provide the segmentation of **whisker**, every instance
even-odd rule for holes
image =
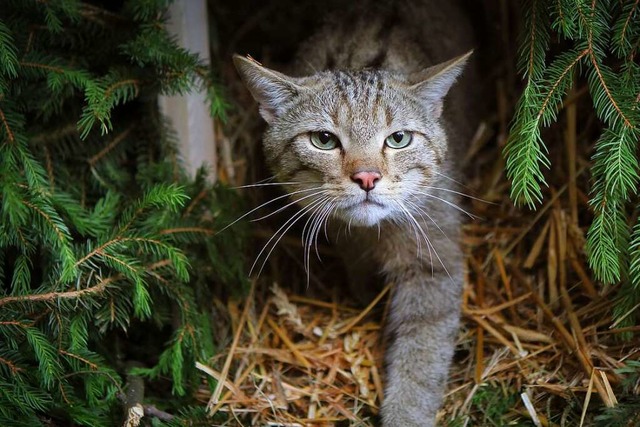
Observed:
[[[309,198],[323,194],[325,194],[330,190],[321,190],[319,191],[296,199],[282,207],[268,214],[258,218],[250,220],[253,222],[257,222],[264,219],[276,214],[301,201]],[[288,194],[291,195],[295,194],[300,192],[296,192]]]
[[[422,252],[421,241],[418,230],[416,226],[412,220],[413,218],[400,202],[396,201],[395,203],[399,206],[403,214],[403,216],[407,218],[408,222],[412,229],[416,243],[417,247],[417,252],[416,254],[417,258],[422,258]],[[429,252],[430,263],[432,264],[432,260],[431,249],[427,243],[427,248]]]
[[[425,192],[416,191],[416,192],[425,196],[433,198],[438,200],[463,213],[470,217],[470,218],[475,220],[480,218],[468,212],[456,204],[449,201]]]
[[[313,219],[307,233],[304,243],[303,260],[304,260],[305,270],[307,274],[307,282],[309,281],[310,267],[310,258],[311,248],[313,244],[314,237],[316,228],[320,221],[326,207],[330,202],[331,198],[327,197],[323,199],[323,203],[316,207],[316,208],[311,215]]]
[[[439,176],[457,184],[464,188],[471,189],[467,185],[461,182],[442,173],[434,170],[432,172]]]
[[[323,209],[331,198],[330,196],[326,196],[322,197],[322,203],[315,208],[305,223],[302,232],[302,244],[303,248],[306,248],[307,243],[310,238],[312,234],[312,230],[316,220],[317,220],[319,212]],[[306,250],[305,253],[306,256]]]
[[[266,263],[275,247],[290,228],[298,221],[309,211],[324,200],[322,199],[313,201],[296,213],[279,228],[263,247],[251,267],[249,274],[250,276],[252,274],[261,256],[275,238],[276,240],[272,245],[263,262],[258,273],[259,277]]]
[[[407,214],[413,221],[418,228],[425,239],[428,246],[431,246],[436,257],[447,274],[452,281],[453,279],[445,265],[437,252],[437,251],[424,231],[418,222],[404,206],[398,202],[396,202]],[[432,276],[434,272],[433,269],[433,264],[431,261],[432,271]]]
[[[412,202],[408,200],[404,201],[411,205],[418,213],[423,219],[424,221],[423,213],[450,242],[451,240],[447,235],[436,222],[424,209],[417,204]]]
[[[451,193],[459,195],[473,200],[480,201],[480,202],[492,205],[497,205],[497,203],[496,203],[476,197],[472,196],[468,194],[453,190],[445,188],[428,186],[421,186],[422,189],[432,189]]]
[[[230,187],[235,190],[238,189],[242,189],[258,187],[273,186],[288,185],[311,184],[323,184],[322,182],[316,181],[300,181],[296,182],[273,182],[257,183],[239,186],[235,187]]]
[[[325,231],[325,238],[326,236],[326,228],[327,220],[332,211],[335,206],[333,202],[337,199],[335,197],[327,202],[323,208],[323,210],[320,214],[319,220],[315,228],[314,245],[315,252],[318,260],[321,260],[318,247],[318,239],[320,232],[322,229],[324,223]]]
[[[271,182],[278,178],[274,175],[268,177],[258,181],[255,183],[260,183]]]
[[[328,234],[327,226],[328,224],[330,215],[337,209],[338,205],[338,204],[334,202],[338,199],[338,197],[334,197],[333,201],[332,199],[333,206],[330,213],[325,220],[324,227],[324,231],[325,237],[327,241],[330,241]]]
[[[308,191],[318,190],[322,187],[317,187],[315,188],[300,190],[290,193],[278,196],[262,204],[257,207],[252,209],[235,220],[218,231],[216,234],[218,234],[222,232],[247,216],[263,207],[276,201],[296,194]]]

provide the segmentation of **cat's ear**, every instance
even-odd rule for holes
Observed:
[[[473,51],[470,51],[465,54],[447,61],[410,75],[409,82],[411,83],[410,90],[417,94],[432,111],[436,118],[442,114],[443,99],[446,95],[458,77],[462,72],[467,61]]]
[[[255,60],[235,54],[233,57],[234,64],[244,83],[254,98],[259,104],[260,115],[270,124],[278,117],[286,106],[302,89],[301,85],[296,84],[296,79],[265,67],[260,64]]]

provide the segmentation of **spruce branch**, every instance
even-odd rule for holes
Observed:
[[[640,4],[640,0],[635,0],[635,1],[625,3],[619,18],[613,26],[614,36],[613,52],[620,58],[631,54],[632,44],[631,40],[640,36],[640,32],[638,32],[637,26],[632,25],[635,19],[638,19],[637,15]]]
[[[78,360],[87,365],[92,371],[96,371],[100,370],[100,368],[98,364],[92,362],[86,358],[84,358],[76,354],[66,351],[62,349],[58,349],[58,352],[62,355],[70,357]]]
[[[114,82],[105,88],[104,93],[104,98],[109,99],[116,98],[118,101],[112,101],[113,105],[126,102],[126,97],[118,98],[117,99],[117,95],[121,89],[125,88],[132,91],[132,92],[129,98],[132,99],[138,96],[140,83],[139,80],[130,78]]]
[[[621,276],[621,257],[620,240],[625,240],[626,228],[624,213],[619,205],[609,199],[605,199],[598,207],[599,212],[595,217],[587,233],[587,239],[586,250],[589,256],[589,265],[596,275],[601,280],[606,283],[614,283],[620,280]]]
[[[605,79],[605,75],[611,76],[611,73],[602,65],[598,61],[591,47],[589,50],[589,57],[593,67],[593,76],[590,80],[590,87],[593,99],[596,106],[596,111],[599,112],[602,119],[611,126],[615,126],[617,120],[622,120],[625,127],[633,128],[634,126],[614,97],[612,91],[607,83],[606,79],[614,79],[611,77]],[[611,110],[615,110],[616,115]]]
[[[540,184],[546,183],[540,166],[550,167],[549,161],[545,154],[546,148],[540,134],[540,125],[548,125],[555,120],[562,99],[572,82],[572,72],[589,50],[585,49],[579,52],[572,51],[564,53],[554,60],[544,72],[541,83],[530,79],[517,106],[516,115],[504,152],[506,159],[507,176],[512,182],[511,197],[518,203],[525,203],[532,208],[543,199]],[[549,87],[545,94],[543,91],[545,87]]]
[[[14,43],[14,39],[9,28],[0,19],[0,75],[4,75],[10,78],[16,78],[18,75],[18,66],[17,51]]]
[[[577,29],[577,13],[575,9],[575,2],[571,0],[556,0],[555,6],[551,10],[551,15],[555,17],[552,23],[552,28],[567,37],[571,38],[575,36]]]
[[[630,246],[630,272],[631,284],[636,290],[640,290],[640,217],[636,219],[636,223],[633,229]]]
[[[519,70],[529,81],[541,78],[545,66],[544,62],[550,38],[549,31],[549,23],[547,10],[545,0],[529,0],[524,7],[525,13],[523,34],[526,34],[526,39],[521,45]]]
[[[43,302],[61,299],[74,299],[83,297],[90,294],[100,294],[111,284],[118,280],[122,279],[122,275],[114,275],[101,280],[95,285],[91,287],[75,291],[52,292],[41,294],[37,294],[18,296],[12,296],[0,298],[0,306],[12,303],[27,302]]]
[[[640,66],[634,62],[634,56],[640,42],[640,23],[636,18],[640,9],[639,0],[626,0],[615,3],[611,0],[543,1],[544,7],[534,1],[526,6],[528,15],[538,17],[545,6],[551,10],[552,21],[551,26],[567,44],[557,56],[550,60],[543,58],[539,65],[531,59],[537,56],[531,54],[547,46],[547,42],[531,36],[547,30],[546,23],[533,22],[522,31],[525,37],[520,54],[520,61],[529,65],[529,69],[519,68],[527,82],[519,102],[505,151],[507,174],[512,183],[511,196],[516,202],[534,206],[542,200],[541,184],[545,182],[539,165],[549,165],[539,128],[556,122],[566,90],[571,86],[574,74],[586,78],[595,113],[603,124],[602,133],[596,142],[592,168],[593,184],[590,194],[595,217],[588,230],[586,250],[589,256],[589,263],[597,278],[607,283],[614,283],[625,279],[631,262],[628,243],[630,234],[627,204],[637,196],[640,173],[637,152],[640,135]],[[612,61],[611,52],[618,59]],[[540,30],[531,27],[541,26]]]
[[[14,270],[10,286],[13,292],[21,294],[26,293],[29,289],[31,282],[31,271],[32,267],[30,258],[21,253],[16,259],[14,263]]]
[[[38,367],[44,387],[49,390],[53,387],[56,380],[61,374],[62,368],[56,356],[56,351],[53,345],[41,331],[34,327],[26,328],[24,332],[27,340],[38,359]]]
[[[1,121],[5,131],[8,139],[10,143],[14,143],[15,142],[15,138],[13,133],[10,127],[5,114],[3,110],[0,107],[0,123]]]
[[[241,252],[239,235],[222,243],[209,238],[215,225],[204,210],[225,216],[226,206],[214,196],[226,190],[209,186],[201,176],[195,181],[187,179],[177,159],[176,141],[157,109],[157,93],[180,93],[197,88],[206,90],[213,113],[222,116],[224,105],[212,73],[196,55],[178,47],[162,25],[168,1],[127,0],[123,9],[99,1],[91,5],[74,0],[49,0],[45,2],[23,2],[13,0],[0,7],[0,251],[0,335],[4,345],[0,347],[0,425],[40,425],[46,415],[48,423],[100,426],[110,425],[121,408],[117,401],[122,382],[115,360],[124,346],[140,346],[139,354],[154,370],[156,355],[168,350],[167,371],[180,393],[198,382],[192,360],[213,355],[212,332],[196,336],[195,331],[212,331],[206,301],[210,300],[211,284],[244,283],[240,260],[224,260],[224,251]],[[189,260],[202,272],[196,277],[189,277]],[[143,342],[133,342],[126,333],[142,337]],[[187,331],[176,342],[177,331]]]
[[[61,67],[50,64],[41,63],[26,61],[20,61],[19,65],[22,67],[31,68],[39,70],[49,71],[55,73],[62,75],[67,75],[71,81],[75,82],[79,86],[81,86],[80,82],[89,76],[85,75],[77,75],[74,71],[67,70]],[[54,87],[59,82],[55,79]]]
[[[547,81],[551,82],[551,86],[544,99],[536,115],[536,120],[543,119],[543,124],[548,126],[556,117],[557,108],[561,102],[562,97],[570,86],[571,77],[571,73],[582,58],[590,52],[587,48],[578,53],[570,52],[566,56],[569,60],[565,60],[564,56],[559,57],[556,61],[555,66],[550,66],[550,70],[558,68],[559,72],[550,72]],[[559,66],[564,64],[564,68]]]
[[[206,235],[213,235],[216,233],[213,229],[198,227],[175,227],[177,228],[166,229],[159,232],[160,235],[167,235],[179,233],[198,233]]]
[[[145,195],[141,198],[132,206],[123,213],[117,235],[121,235],[125,233],[145,210],[151,207],[161,207],[170,209],[175,211],[179,207],[183,205],[188,198],[184,193],[180,186],[171,183],[169,184],[160,184],[147,191]]]
[[[23,369],[17,366],[11,361],[4,358],[0,357],[0,364],[2,364],[6,366],[10,369],[12,375],[16,375],[23,371]]]
[[[26,200],[22,200],[22,203],[26,206],[32,209],[45,220],[45,222],[49,225],[56,235],[61,246],[67,246],[69,242],[69,232],[66,226],[58,215],[53,211],[44,212],[48,207],[43,206],[39,207],[33,204]]]
[[[74,299],[81,298],[87,295],[103,293],[109,286],[125,277],[121,274],[117,274],[106,278],[100,279],[97,284],[90,287],[74,291],[51,292],[42,294],[37,294],[18,296],[10,296],[0,298],[0,306],[12,303],[29,302],[45,302],[60,299]],[[145,270],[155,270],[172,264],[171,260],[167,259],[156,262],[145,267]]]

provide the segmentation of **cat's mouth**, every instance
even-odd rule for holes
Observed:
[[[387,206],[379,201],[367,197],[367,198],[356,202],[344,207],[338,211],[338,216],[341,217],[344,221],[354,225],[369,226],[373,226],[377,224],[382,220],[387,217],[390,212]]]
[[[373,206],[384,207],[384,204],[381,203],[367,198],[367,199],[364,200],[354,205],[353,207],[356,208],[359,206]]]
[[[376,208],[374,207],[382,208],[386,208],[386,205],[377,198],[379,197],[373,197],[371,194],[367,194],[364,198],[357,200],[352,200],[352,203],[345,208],[350,210],[368,208]]]

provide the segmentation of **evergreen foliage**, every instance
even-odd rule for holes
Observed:
[[[604,408],[599,415],[595,417],[595,425],[599,427],[620,426],[635,426],[640,425],[640,361],[630,360],[626,364],[627,366],[616,370],[616,373],[623,375],[625,378],[622,383],[623,391],[625,398],[620,404],[612,408]]]
[[[241,259],[229,255],[242,253],[242,227],[213,239],[214,229],[237,215],[227,210],[239,204],[233,193],[208,183],[203,170],[195,180],[185,177],[175,149],[175,139],[157,109],[157,94],[180,94],[201,87],[207,91],[212,114],[220,116],[225,109],[210,71],[195,55],[179,47],[163,28],[168,0],[140,0],[89,2],[74,0],[25,1],[3,0],[0,15],[0,426],[76,425],[107,426],[122,424],[126,374],[134,372],[151,380],[168,377],[174,394],[181,397],[200,383],[193,361],[205,360],[214,353],[210,303],[214,289],[221,286],[243,288],[245,270]],[[190,268],[199,273],[190,278]]]
[[[551,167],[540,129],[556,121],[568,91],[578,78],[585,78],[594,109],[604,128],[595,144],[592,167],[591,203],[594,218],[587,234],[587,251],[590,265],[597,278],[607,284],[622,282],[621,299],[615,310],[618,317],[625,316],[640,300],[640,223],[631,229],[630,224],[637,223],[639,174],[638,149],[640,133],[640,4],[635,0],[611,0],[529,0],[524,6],[525,15],[518,71],[525,77],[525,87],[518,104],[505,152],[507,173],[512,182],[511,196],[516,202],[535,207],[542,199],[541,185],[546,185],[542,169]],[[558,55],[547,57],[552,39]],[[628,324],[635,322],[632,314],[623,320]]]

